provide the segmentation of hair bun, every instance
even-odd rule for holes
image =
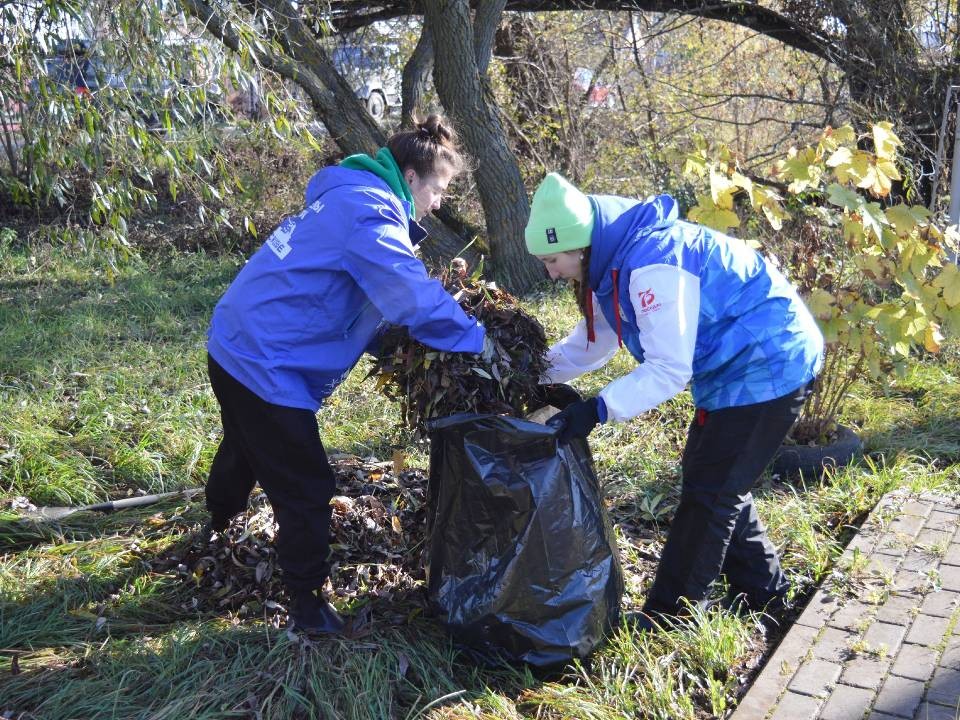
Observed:
[[[449,127],[444,125],[442,116],[435,114],[431,114],[423,121],[416,124],[419,132],[435,142],[442,144],[454,142],[455,136],[453,132]]]

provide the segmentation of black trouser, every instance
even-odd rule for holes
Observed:
[[[275,545],[285,584],[292,590],[320,588],[329,573],[329,529],[332,510],[329,502],[335,492],[335,479],[320,438],[315,414],[307,410],[279,406],[264,401],[227,373],[209,354],[208,368],[212,387],[220,405],[224,435],[212,464],[206,488],[206,503],[214,522],[222,522],[246,509],[250,493],[256,482],[260,484],[270,500],[278,527]]]
[[[711,412],[697,410],[690,426],[682,460],[682,485],[681,498],[668,534],[655,579],[644,608],[645,612],[674,614],[684,609],[683,598],[692,603],[699,603],[708,597],[713,584],[723,572],[734,593],[744,593],[749,607],[761,608],[771,599],[786,592],[788,583],[780,567],[777,553],[757,515],[751,490],[797,418],[807,395],[809,384],[778,399],[751,405],[726,408]]]

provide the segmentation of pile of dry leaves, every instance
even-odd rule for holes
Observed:
[[[427,421],[463,412],[505,414],[523,416],[541,406],[539,379],[546,367],[547,340],[542,324],[522,309],[514,297],[492,284],[476,279],[441,277],[442,281],[468,315],[475,317],[484,325],[495,350],[491,358],[463,353],[445,353],[427,347],[412,339],[404,328],[396,328],[387,333],[382,344],[380,357],[370,375],[379,375],[377,385],[388,398],[401,402],[405,424],[424,437]]]
[[[331,455],[330,461],[336,475],[340,494],[332,500],[331,543],[334,563],[326,590],[335,599],[362,601],[366,611],[376,607],[377,622],[403,624],[426,607],[423,591],[424,573],[419,559],[425,532],[426,474],[419,470],[403,470],[400,457],[391,462],[365,461],[351,455]],[[277,528],[266,496],[259,493],[252,497],[248,511],[235,519],[223,534],[196,534],[188,547],[157,561],[154,570],[174,573],[188,585],[182,609],[206,612],[234,611],[238,617],[265,617],[277,627],[284,621],[286,596],[281,581],[273,539]]]

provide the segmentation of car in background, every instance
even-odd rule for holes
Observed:
[[[589,107],[604,107],[611,108],[615,106],[616,100],[615,86],[598,82],[591,87],[594,74],[592,70],[583,67],[579,67],[575,69],[571,83],[572,87],[581,94],[591,90],[586,102]]]
[[[226,99],[222,88],[215,83],[204,83],[203,103],[185,105],[177,91],[189,83],[186,79],[173,77],[150,82],[138,77],[127,68],[114,66],[95,50],[88,41],[80,39],[58,42],[52,55],[44,60],[44,73],[48,81],[60,87],[72,89],[77,95],[89,98],[103,107],[125,108],[138,117],[150,128],[157,129],[164,124],[165,111],[175,107],[179,117],[192,124],[223,121]],[[40,78],[33,78],[28,85],[28,98],[32,104],[40,96]],[[237,100],[231,98],[231,105]]]
[[[390,61],[388,47],[379,45],[363,46],[356,44],[339,44],[331,51],[331,59],[338,72],[344,77],[355,93],[364,103],[368,113],[378,122],[382,122],[390,112],[401,106],[401,75]]]
[[[44,70],[47,77],[55,84],[72,89],[79,95],[89,96],[103,88],[125,89],[127,84],[122,74],[108,67],[103,59],[91,53],[89,43],[85,40],[74,40],[69,42],[59,42],[53,55],[44,60]],[[34,96],[39,90],[39,78],[34,78],[29,84],[28,91]]]

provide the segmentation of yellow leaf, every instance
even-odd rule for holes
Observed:
[[[707,171],[707,162],[703,157],[691,154],[686,156],[683,168],[683,173],[686,175],[694,175],[698,177],[703,177]]]
[[[844,240],[849,244],[855,247],[860,246],[863,242],[865,238],[865,231],[862,223],[851,217],[847,217],[843,221],[842,225]]]
[[[733,196],[737,189],[733,182],[724,174],[718,171],[714,167],[710,169],[710,181],[711,195],[714,205],[725,210],[733,210]]]
[[[834,173],[838,182],[843,183],[848,183],[859,184],[868,173],[871,167],[871,154],[858,150],[853,152],[850,162],[839,165],[834,168]]]
[[[848,165],[852,163],[853,155],[850,149],[846,147],[841,147],[834,151],[826,161],[826,165],[829,167],[837,167],[843,165]]]
[[[924,340],[923,344],[926,350],[932,353],[935,353],[939,351],[944,338],[940,331],[939,326],[935,324],[931,324],[926,329],[924,336]]]
[[[833,316],[834,312],[835,299],[830,293],[820,288],[814,288],[806,299],[806,303],[811,312],[819,319],[824,320],[828,320]]]
[[[761,208],[763,213],[772,227],[776,230],[780,230],[783,225],[783,220],[788,219],[791,217],[779,204],[771,202],[763,205]]]
[[[809,187],[817,185],[822,175],[822,170],[818,164],[815,151],[811,148],[806,148],[801,151],[791,150],[787,158],[782,165],[783,172],[792,179],[787,189],[793,193],[798,193]]]
[[[851,143],[855,143],[857,139],[857,135],[853,127],[849,124],[845,124],[834,131],[834,137],[840,142]]]
[[[698,204],[687,213],[691,220],[723,232],[728,228],[739,226],[740,222],[739,217],[731,210],[720,208],[714,204],[711,197],[707,195],[701,195]]]
[[[895,158],[897,147],[902,145],[901,141],[892,131],[892,123],[885,121],[874,124],[872,129],[875,149],[877,157],[889,160]]]
[[[879,240],[884,226],[889,225],[887,218],[879,204],[870,202],[862,204],[860,211],[863,225],[866,231],[873,233],[875,237]]]
[[[874,255],[859,253],[854,255],[853,260],[857,267],[873,280],[878,280],[884,278],[884,267],[880,258]]]
[[[905,204],[900,204],[886,209],[886,216],[900,237],[905,237],[909,235],[923,219],[918,217],[914,212],[913,209]]]
[[[751,179],[738,172],[733,172],[729,180],[737,187],[742,188],[752,199],[753,193],[753,183]]]
[[[834,128],[828,127],[825,132],[825,136],[829,137],[838,144],[848,144],[855,143],[857,138],[854,130],[851,125],[847,124],[838,128]]]
[[[888,160],[879,159],[876,163],[878,171],[885,175],[885,176],[894,180],[900,180],[901,176],[895,164]]]
[[[948,308],[953,308],[960,305],[960,270],[954,263],[946,263],[941,271],[933,281],[934,286],[943,289],[943,298]]]
[[[402,534],[402,526],[399,519],[398,515],[393,515],[391,519],[391,524],[393,532],[397,534]]]

